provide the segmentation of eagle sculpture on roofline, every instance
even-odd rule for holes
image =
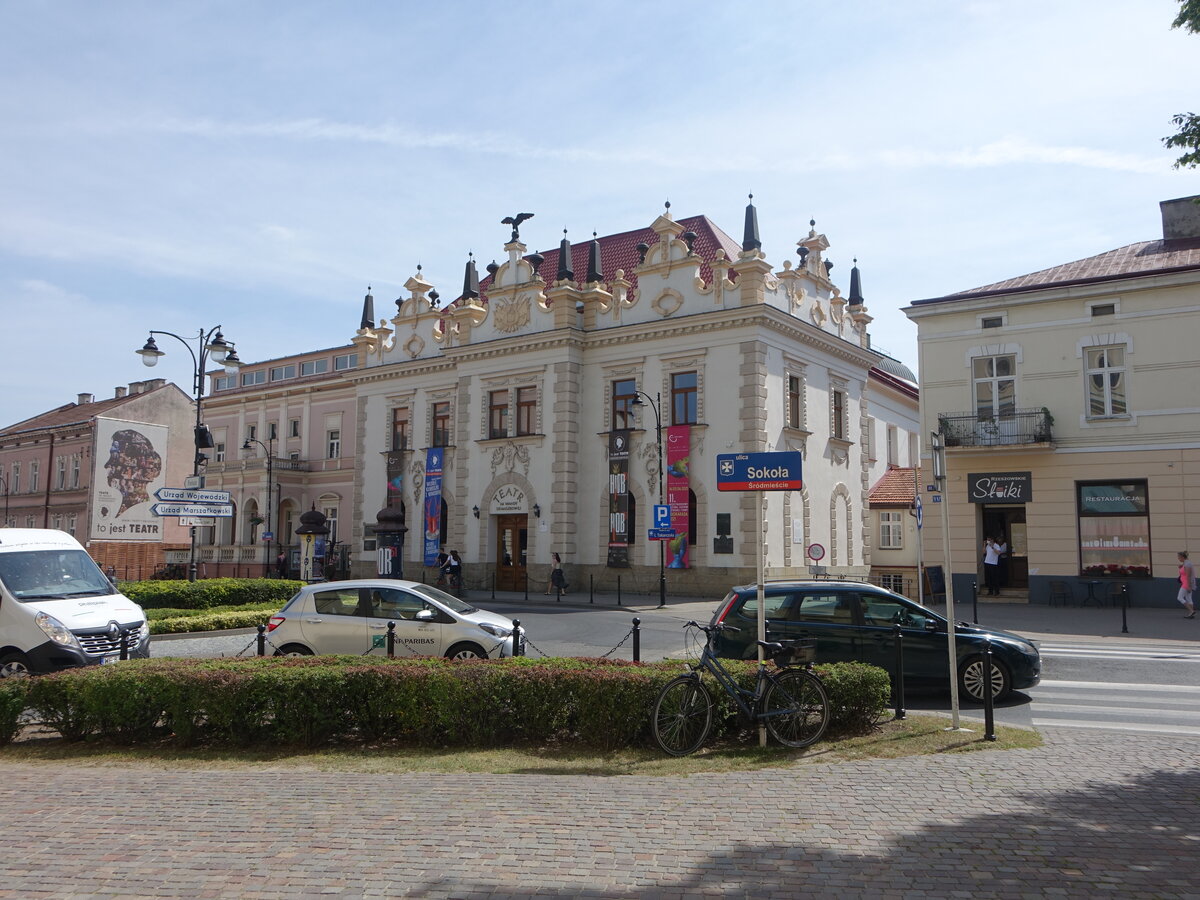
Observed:
[[[512,232],[510,242],[515,242],[519,241],[519,226],[525,221],[533,217],[533,213],[524,212],[513,216],[506,217],[501,220],[501,224],[512,225]]]

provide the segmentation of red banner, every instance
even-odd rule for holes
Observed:
[[[690,425],[676,425],[667,427],[666,444],[666,470],[667,502],[670,506],[671,526],[677,534],[666,542],[666,565],[670,568],[689,568],[689,478],[690,456]]]

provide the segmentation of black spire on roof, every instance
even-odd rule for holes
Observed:
[[[531,266],[535,277],[539,276],[539,271],[540,267],[544,261],[544,256],[536,252],[526,257]]]
[[[851,276],[848,301],[850,306],[863,306],[864,300],[861,289],[860,274],[857,264],[856,256],[853,260],[854,264],[851,271]]]
[[[360,324],[360,329],[369,329],[374,327],[374,314],[373,297],[371,293],[371,287],[368,286],[367,294],[364,298],[364,302]]]
[[[752,193],[748,195],[751,202],[746,206],[744,233],[742,247],[743,251],[760,250],[762,245],[759,235],[759,231],[757,219],[757,212],[752,202],[753,197]]]
[[[465,299],[478,299],[480,295],[479,288],[479,275],[473,257],[473,253],[469,253],[469,258],[465,267],[463,292],[462,297]]]
[[[488,264],[486,268],[490,275],[494,277],[499,268],[499,266],[494,259],[492,262]]]
[[[564,237],[560,243],[560,252],[556,277],[556,281],[567,280],[574,280],[574,275],[571,265],[572,261],[571,256],[571,245],[566,236],[567,232],[566,228],[563,229]]]
[[[590,283],[599,282],[603,280],[601,257],[601,251],[596,232],[594,230],[593,239],[589,247],[588,270],[586,281]]]

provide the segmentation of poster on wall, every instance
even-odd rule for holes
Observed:
[[[111,419],[97,418],[92,487],[92,519],[89,538],[101,540],[161,542],[163,520],[152,512],[155,491],[165,486],[166,453],[169,430],[166,426]]]
[[[629,429],[610,431],[609,440],[609,517],[610,529],[607,564],[610,567],[629,568],[628,541],[628,487]]]
[[[436,564],[440,547],[443,452],[442,448],[428,448],[425,475],[424,525],[424,565],[431,566]]]
[[[400,451],[387,451],[386,456],[386,470],[387,486],[386,491],[387,507],[401,509],[403,504],[403,475],[404,453]]]
[[[667,501],[670,508],[671,526],[676,533],[675,537],[668,539],[666,543],[666,564],[668,568],[680,569],[689,568],[689,476],[690,454],[690,425],[673,425],[667,428],[666,467],[666,479]]]

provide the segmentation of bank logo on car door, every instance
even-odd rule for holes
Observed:
[[[398,589],[376,589],[369,592],[370,612],[367,619],[368,631],[372,636],[381,635],[386,640],[388,622],[395,622],[396,656],[423,655],[442,655],[445,649],[443,645],[442,622],[446,615],[417,595]],[[432,619],[418,618],[417,614],[423,611],[432,612]]]

